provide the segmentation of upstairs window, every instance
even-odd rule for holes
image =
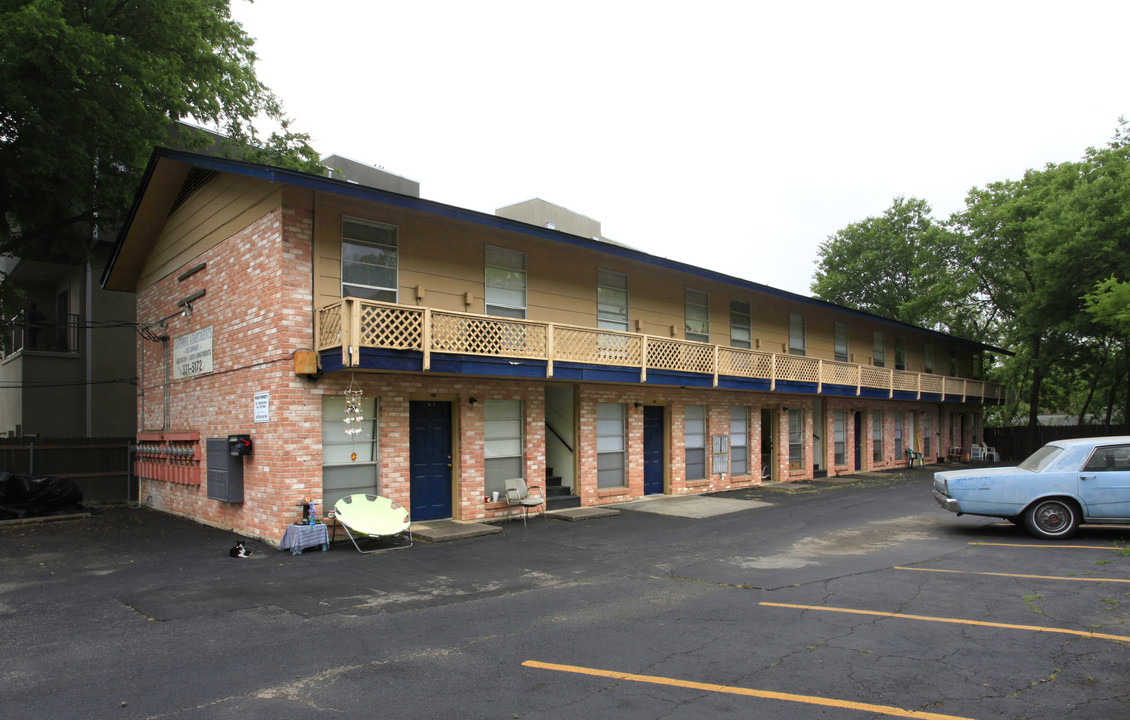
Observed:
[[[751,317],[750,303],[736,300],[731,300],[730,320],[731,342],[732,347],[748,349],[752,349]]]
[[[527,310],[526,253],[487,245],[486,249],[485,274],[485,286],[486,314],[505,317],[525,319]]]
[[[951,347],[949,350],[949,358],[950,370],[949,375],[953,377],[957,377],[959,368],[958,363],[958,354],[957,349]]]
[[[689,340],[707,343],[710,339],[709,304],[709,297],[707,293],[690,289],[685,289],[685,338]]]
[[[398,255],[397,232],[394,227],[351,218],[342,218],[342,297],[351,297],[393,303],[398,301],[398,285],[397,268]]]
[[[629,330],[628,287],[628,275],[607,270],[597,269],[597,305],[598,327],[602,329],[625,332]]]
[[[848,329],[845,323],[838,322],[834,322],[834,360],[841,362],[849,362],[848,335]]]
[[[885,367],[885,342],[883,333],[880,331],[874,331],[873,359],[873,365],[877,367]]]
[[[903,338],[897,336],[893,338],[894,344],[894,366],[896,370],[905,370],[906,368],[905,348]]]
[[[803,314],[795,312],[789,312],[789,354],[802,356],[806,354],[805,329],[805,318]]]
[[[928,342],[924,344],[923,351],[923,371],[926,373],[934,373],[934,348],[932,343]]]

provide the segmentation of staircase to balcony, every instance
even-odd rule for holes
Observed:
[[[571,488],[562,485],[562,477],[553,474],[553,468],[547,468],[546,483],[546,511],[580,507],[581,503],[579,496],[571,494]]]

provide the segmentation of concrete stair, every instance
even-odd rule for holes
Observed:
[[[562,477],[553,475],[552,468],[547,468],[547,473],[545,485],[546,499],[546,510],[558,510],[572,508],[579,508],[581,504],[579,496],[571,494],[571,488],[562,485]]]

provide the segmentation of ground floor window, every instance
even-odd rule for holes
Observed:
[[[685,437],[685,468],[687,480],[704,479],[706,475],[706,466],[705,462],[706,452],[706,407],[701,405],[687,405],[685,409],[685,425],[684,429]]]
[[[323,511],[331,510],[339,499],[354,493],[379,494],[379,484],[377,403],[375,398],[361,397],[357,402],[359,413],[346,413],[347,403],[344,396],[335,395],[322,398],[322,494]],[[359,417],[361,421],[345,422],[348,415],[351,419]],[[360,431],[351,435],[345,430]]]
[[[833,462],[834,466],[841,466],[846,465],[847,461],[846,456],[846,412],[843,410],[833,410],[833,435],[834,445],[833,452],[834,458]]]
[[[804,441],[803,414],[801,409],[788,409],[789,433],[789,471],[803,470],[805,461],[804,454]]]
[[[730,433],[731,474],[735,476],[749,475],[748,421],[748,410],[743,407],[731,407]]]
[[[931,438],[932,434],[931,421],[931,415],[928,413],[923,416],[923,449],[924,457],[931,457]]]
[[[874,411],[872,415],[873,419],[873,462],[878,464],[883,462],[883,424],[882,411]]]
[[[496,492],[503,497],[506,493],[506,481],[512,479],[522,479],[524,475],[523,432],[523,415],[522,402],[518,400],[489,400],[484,403],[484,482],[486,495]]]
[[[903,456],[903,412],[896,412],[893,414],[894,430],[894,453],[896,461]]]
[[[597,403],[597,488],[618,487],[626,487],[625,420],[624,404],[616,403]]]

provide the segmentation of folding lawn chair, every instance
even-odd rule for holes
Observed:
[[[367,553],[412,547],[413,542],[409,512],[402,505],[381,496],[362,494],[354,494],[340,499],[335,505],[334,510],[336,519],[345,529],[349,537],[359,552]],[[372,538],[391,537],[407,533],[408,544],[385,548],[376,548],[366,551],[359,547],[355,533]]]

